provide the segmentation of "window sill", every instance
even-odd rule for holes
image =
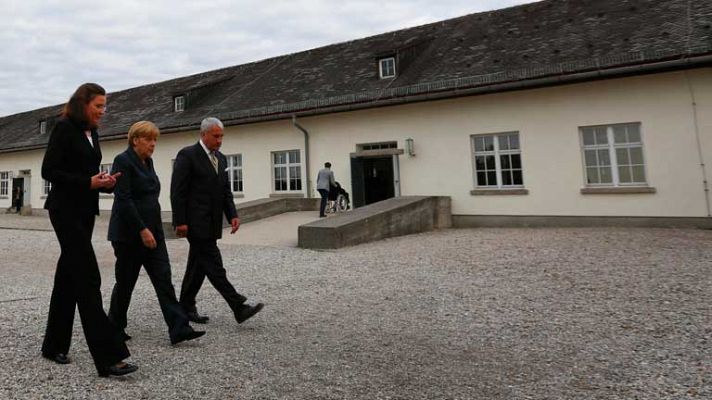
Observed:
[[[47,195],[43,195],[39,197],[41,198],[39,199],[45,199],[49,196]]]
[[[269,197],[272,198],[304,198],[304,193],[300,192],[287,192],[285,193],[270,193]]]
[[[0,199],[7,199],[10,197],[8,196],[0,196]]]
[[[651,194],[656,193],[656,189],[653,187],[587,187],[581,189],[581,194]]]
[[[243,198],[246,196],[242,193],[237,193],[233,192],[233,198]]]
[[[520,188],[514,188],[510,189],[506,188],[504,189],[475,189],[470,191],[470,194],[474,196],[480,196],[501,195],[528,195],[529,192],[528,189]]]

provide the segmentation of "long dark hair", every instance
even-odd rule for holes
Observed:
[[[105,96],[106,92],[104,88],[95,83],[84,83],[78,87],[67,103],[65,105],[62,114],[62,116],[70,118],[83,124],[87,124],[86,107],[95,97],[100,95]]]

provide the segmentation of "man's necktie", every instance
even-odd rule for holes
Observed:
[[[209,157],[214,169],[217,174],[218,170],[218,160],[213,151],[209,152]]]

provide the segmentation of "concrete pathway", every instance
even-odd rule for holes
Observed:
[[[28,230],[51,231],[53,230],[48,216],[35,215],[27,216],[21,216],[17,214],[12,214],[0,213],[0,229],[11,229]]]
[[[266,218],[241,225],[238,231],[233,235],[230,234],[230,229],[225,229],[223,233],[223,237],[218,244],[244,244],[277,247],[297,247],[298,241],[298,226],[319,219],[317,211],[306,211],[304,212],[289,212]]]
[[[233,235],[229,234],[230,228],[225,229],[220,244],[244,244],[277,247],[297,247],[298,241],[298,226],[318,219],[318,211],[308,211],[304,212],[289,212],[241,225],[239,230]],[[29,230],[52,231],[52,227],[48,217],[39,215],[27,216],[21,216],[14,214],[0,214],[0,229]],[[94,233],[94,238],[105,238],[108,227],[109,216],[104,215],[97,218]]]

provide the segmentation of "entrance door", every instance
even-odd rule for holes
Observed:
[[[20,209],[23,205],[24,201],[24,178],[13,178],[12,187],[12,207],[17,209],[17,202],[18,204],[16,192],[20,189],[20,194],[19,205]]]
[[[363,161],[364,170],[365,204],[367,205],[390,198],[395,197],[394,186],[393,161],[391,156],[382,158],[368,158]]]
[[[394,167],[393,156],[388,156],[382,157],[364,157],[352,158],[352,181],[353,201],[354,207],[358,207],[370,204],[390,198],[395,197]]]

